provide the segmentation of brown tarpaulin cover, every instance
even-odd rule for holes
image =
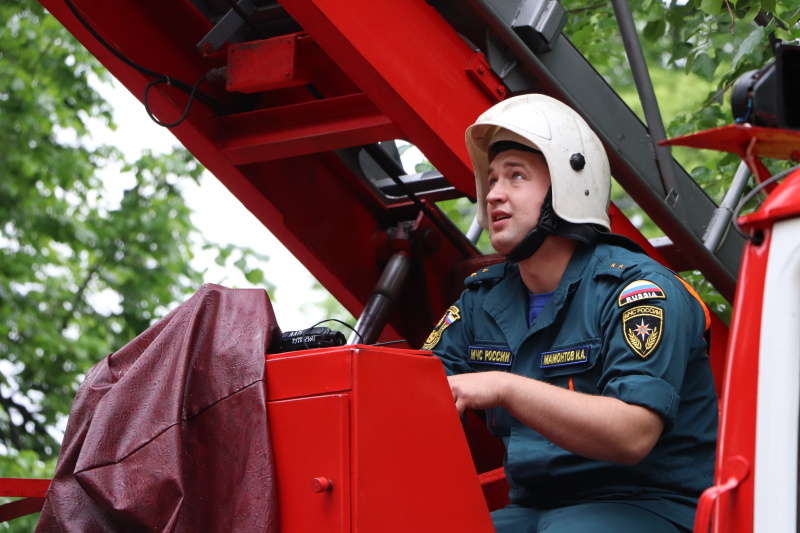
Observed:
[[[79,390],[72,408],[56,471],[36,531],[94,532],[139,531],[193,532],[200,531],[276,532],[278,528],[277,499],[266,412],[265,351],[280,333],[266,291],[250,289],[235,290],[205,284],[194,296],[120,350],[91,368]]]

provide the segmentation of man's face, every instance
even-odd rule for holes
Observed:
[[[487,210],[490,241],[493,247],[499,254],[507,255],[537,224],[542,204],[550,186],[550,173],[544,157],[540,154],[518,150],[506,150],[497,155],[489,166],[488,179]]]

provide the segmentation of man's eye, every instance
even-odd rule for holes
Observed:
[[[522,174],[518,173],[514,173],[512,176],[512,179],[515,180],[519,180],[524,179],[524,176]]]
[[[488,180],[488,186],[490,190],[495,184],[496,184],[497,180],[496,178],[493,178]]]

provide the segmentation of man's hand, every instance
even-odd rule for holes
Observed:
[[[465,409],[486,409],[501,405],[504,386],[509,374],[502,372],[480,372],[448,376],[448,380],[458,413],[462,414]]]

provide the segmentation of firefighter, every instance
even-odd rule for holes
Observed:
[[[479,224],[489,232],[491,244],[507,261],[478,271],[467,278],[465,291],[439,322],[424,345],[443,361],[457,410],[484,410],[490,430],[506,444],[505,472],[509,483],[511,506],[491,513],[497,532],[670,532],[691,530],[698,495],[712,483],[719,409],[707,354],[708,312],[701,300],[677,275],[648,257],[634,242],[609,232],[610,171],[607,156],[597,136],[574,110],[547,96],[532,94],[507,99],[487,111],[466,131],[466,143],[475,170]]]

